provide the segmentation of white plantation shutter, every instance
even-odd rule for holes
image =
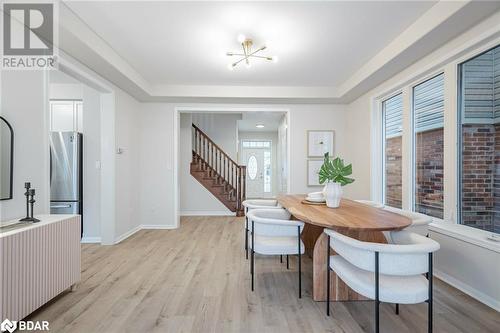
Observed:
[[[499,119],[500,115],[500,47],[498,47],[493,50],[494,58],[494,117]]]
[[[421,83],[413,88],[414,123],[415,132],[420,132],[443,127],[444,115],[444,74],[440,74],[426,81]]]
[[[463,86],[462,97],[463,108],[465,117],[464,122],[473,122],[480,119],[492,119],[494,110],[493,107],[493,95],[494,75],[493,70],[494,52],[490,51],[470,60],[463,64],[462,69],[463,80],[462,81]]]
[[[463,123],[497,123],[500,119],[500,46],[474,58],[462,64],[461,68],[462,72],[462,88],[461,95]]]
[[[382,102],[382,106],[384,114],[385,120],[385,124],[386,138],[398,136],[402,135],[402,108],[403,110],[402,101],[402,95],[401,93]]]

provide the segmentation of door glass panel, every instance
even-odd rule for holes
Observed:
[[[250,179],[251,180],[255,180],[258,170],[258,165],[256,157],[253,154],[251,157],[250,155],[247,165],[248,175]]]
[[[271,191],[271,152],[269,151],[265,151],[264,154],[264,192],[266,193],[270,193]]]

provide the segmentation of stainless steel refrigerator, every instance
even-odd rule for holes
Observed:
[[[51,214],[78,214],[83,215],[83,207],[82,203],[83,195],[83,137],[81,133],[75,132],[50,132],[50,188],[51,194],[50,198],[51,202]],[[81,229],[83,232],[83,216],[81,217],[82,225]]]

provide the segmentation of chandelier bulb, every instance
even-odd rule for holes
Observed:
[[[237,41],[240,43],[244,43],[246,39],[245,35],[241,34],[239,36],[238,34]]]

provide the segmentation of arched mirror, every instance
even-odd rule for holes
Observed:
[[[14,139],[14,135],[13,130],[11,126],[6,119],[0,116],[0,200],[7,200],[12,199],[13,195],[13,159]]]

